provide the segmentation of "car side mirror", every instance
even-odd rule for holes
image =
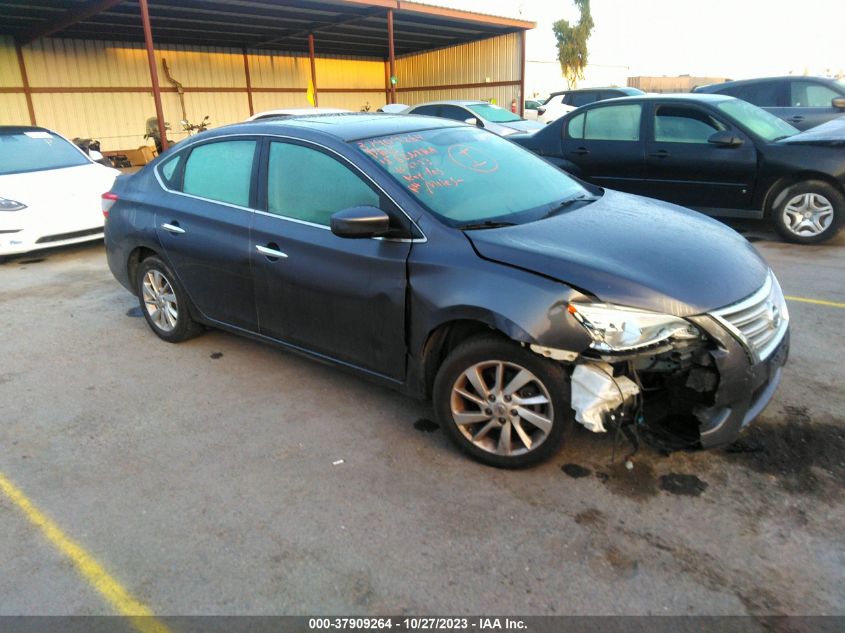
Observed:
[[[373,206],[359,206],[342,210],[333,214],[330,219],[330,226],[332,233],[342,238],[369,238],[386,234],[390,229],[390,217],[383,211]]]
[[[480,120],[475,117],[470,117],[464,120],[464,122],[470,125],[476,126],[479,127],[483,127],[483,125]]]
[[[708,138],[708,143],[721,147],[728,148],[735,148],[741,146],[744,142],[742,138],[732,132],[726,130],[724,131],[716,132]]]
[[[836,109],[841,111],[845,111],[845,97],[839,97],[832,99],[831,103],[832,107]]]

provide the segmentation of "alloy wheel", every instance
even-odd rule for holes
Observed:
[[[160,271],[154,269],[148,271],[144,276],[142,286],[142,293],[144,305],[151,322],[159,329],[164,332],[170,332],[174,330],[178,322],[179,315],[176,295],[169,281]]]
[[[518,456],[532,451],[545,441],[552,429],[554,414],[552,400],[546,387],[537,376],[527,369],[517,364],[504,361],[485,361],[473,365],[459,375],[452,388],[451,397],[451,409],[452,419],[464,437],[477,447],[487,452],[503,456]]]

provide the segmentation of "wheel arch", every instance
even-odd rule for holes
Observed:
[[[762,208],[765,216],[770,218],[775,207],[780,201],[783,194],[789,187],[806,181],[815,180],[824,182],[845,196],[845,190],[841,184],[834,178],[827,174],[813,171],[803,171],[782,177],[769,186],[764,199]]]
[[[509,320],[495,313],[485,311],[481,313],[453,318],[439,323],[428,332],[420,354],[422,386],[425,398],[430,397],[437,372],[444,361],[455,348],[463,342],[480,335],[498,335],[504,340],[529,343],[532,339],[527,332]]]
[[[137,278],[138,269],[142,261],[152,256],[161,257],[161,254],[156,250],[145,245],[138,245],[129,254],[127,261],[127,271],[132,292],[138,295]]]

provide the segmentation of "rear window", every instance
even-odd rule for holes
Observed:
[[[57,169],[88,164],[92,163],[76,147],[64,139],[50,132],[42,130],[26,131],[0,134],[0,175]]]
[[[520,121],[522,118],[505,109],[495,105],[489,104],[474,104],[467,106],[471,111],[484,119],[484,120],[496,123],[505,123],[509,122]]]

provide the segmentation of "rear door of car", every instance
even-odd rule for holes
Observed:
[[[788,107],[771,109],[772,113],[782,118],[800,130],[806,130],[841,116],[845,113],[833,107],[832,99],[845,96],[826,84],[806,79],[787,80],[788,88]]]
[[[751,204],[757,171],[757,152],[752,140],[731,126],[729,121],[701,105],[667,101],[652,103],[647,119],[646,134],[646,173],[649,195],[685,206],[722,209],[742,209]],[[727,130],[744,140],[739,147],[717,146],[707,141],[713,134]]]
[[[169,263],[196,307],[209,318],[222,323],[253,331],[257,329],[249,251],[249,231],[256,193],[254,184],[256,175],[258,140],[249,136],[218,139],[196,145],[188,152],[180,153],[156,168],[160,182],[167,190],[167,194],[156,199],[161,202],[156,209],[156,233]]]
[[[261,210],[255,212],[250,252],[255,282],[255,295],[261,333],[285,343],[401,381],[405,368],[405,318],[406,262],[411,246],[410,233],[403,239],[405,215],[366,175],[346,159],[328,148],[294,139],[268,138],[263,149],[261,181]],[[379,207],[391,215],[397,237],[390,239],[375,238],[361,239],[340,238],[330,231],[330,216],[339,210],[362,205]]]
[[[600,103],[572,113],[562,127],[562,133],[560,157],[578,166],[581,176],[598,185],[633,193],[646,193],[643,181],[645,173],[645,151],[642,132],[643,103],[604,104]]]

